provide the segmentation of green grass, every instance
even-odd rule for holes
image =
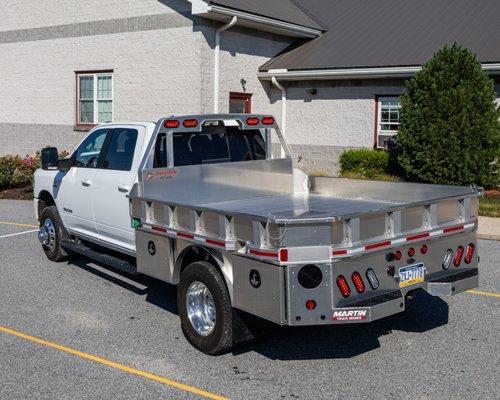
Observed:
[[[354,172],[345,172],[340,175],[340,177],[345,178],[355,179],[372,180],[383,181],[398,182],[402,181],[402,179],[396,176],[387,174],[376,174],[371,177],[367,177],[361,174]]]
[[[500,218],[500,199],[486,198],[482,199],[480,199],[479,206],[479,215],[481,216],[494,217]]]

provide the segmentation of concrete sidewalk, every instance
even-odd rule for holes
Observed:
[[[478,236],[479,238],[484,239],[496,240],[500,240],[500,218],[486,217],[479,217]]]

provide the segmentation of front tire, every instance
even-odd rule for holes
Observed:
[[[64,230],[56,206],[45,207],[40,215],[40,219],[39,227],[40,225],[39,237],[44,251],[48,259],[56,262],[63,261],[68,255],[62,247],[61,242],[64,236]]]
[[[177,304],[183,332],[187,340],[196,348],[206,354],[211,355],[221,354],[229,351],[234,347],[233,336],[233,312],[228,291],[222,276],[214,266],[207,262],[201,261],[190,264],[182,273],[177,293]]]

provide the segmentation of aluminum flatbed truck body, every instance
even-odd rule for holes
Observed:
[[[393,182],[384,182],[308,176],[293,167],[290,151],[273,117],[265,115],[219,114],[166,117],[156,122],[117,122],[102,125],[92,129],[69,158],[58,161],[57,148],[42,149],[42,169],[35,174],[35,207],[40,223],[39,239],[48,258],[59,262],[70,252],[80,253],[129,273],[140,273],[177,285],[177,305],[184,334],[193,346],[209,355],[228,351],[243,338],[252,336],[241,311],[281,325],[316,325],[369,322],[404,311],[408,294],[420,289],[437,296],[450,296],[478,286],[478,257],[476,249],[478,201],[481,191],[476,188]]]
[[[180,277],[179,262],[188,247],[203,247],[218,262],[229,290],[233,306],[279,324],[304,325],[367,322],[404,311],[406,293],[421,288],[433,295],[453,295],[478,286],[476,242],[478,190],[474,188],[405,183],[379,182],[307,176],[293,169],[288,148],[278,133],[288,158],[272,159],[269,131],[278,128],[276,124],[264,125],[265,116],[231,115],[177,117],[161,120],[141,164],[138,182],[130,193],[131,215],[136,225],[138,270],[175,284]],[[174,166],[175,154],[167,153],[168,165],[163,168],[153,168],[154,149],[157,135],[165,135],[167,152],[174,136],[201,132],[210,124],[224,124],[226,120],[237,123],[241,130],[260,128],[269,150],[265,160]],[[185,120],[197,122],[196,128],[182,126]],[[167,128],[167,121],[179,121],[175,128]],[[248,118],[259,120],[256,125],[247,125]],[[152,255],[151,246],[163,250]]]

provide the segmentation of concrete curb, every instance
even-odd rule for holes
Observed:
[[[489,240],[491,240],[500,241],[500,235],[492,235],[482,234],[478,234],[478,239]]]
[[[478,226],[478,239],[495,240],[500,241],[500,218],[486,217],[479,217]]]

